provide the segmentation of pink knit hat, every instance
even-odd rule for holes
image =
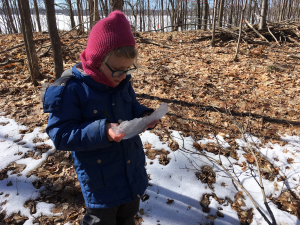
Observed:
[[[104,74],[99,70],[102,60],[107,53],[116,48],[126,46],[131,46],[135,47],[135,40],[133,35],[131,31],[130,23],[126,18],[124,13],[120,11],[116,10],[116,11],[111,12],[109,16],[97,22],[92,29],[89,36],[86,48],[81,54],[80,57],[82,62],[83,70],[89,75],[97,82],[104,84],[111,87],[115,87],[112,82],[108,80]]]

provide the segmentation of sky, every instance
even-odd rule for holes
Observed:
[[[147,158],[146,170],[151,179],[145,194],[149,195],[149,199],[141,203],[139,215],[143,218],[142,225],[151,225],[155,224],[168,225],[197,225],[211,222],[208,216],[215,216],[218,210],[223,213],[224,217],[218,217],[214,220],[214,224],[240,224],[237,214],[228,203],[221,204],[210,196],[210,213],[203,212],[200,202],[203,195],[215,193],[219,198],[229,198],[233,200],[237,192],[230,178],[222,169],[208,161],[205,157],[197,155],[193,145],[192,137],[183,137],[180,131],[174,131],[170,130],[172,138],[178,142],[180,150],[172,151],[168,146],[168,142],[162,142],[157,135],[148,131],[144,132],[140,136],[144,145],[151,144],[151,148],[158,151],[163,149],[170,152],[167,157],[171,160],[166,166],[159,163],[159,156],[152,160]],[[28,200],[38,198],[44,188],[36,189],[31,183],[39,179],[33,175],[27,177],[28,172],[39,166],[54,150],[51,140],[47,140],[47,134],[41,132],[41,129],[37,127],[32,133],[25,134],[22,141],[19,131],[27,128],[18,124],[13,120],[0,114],[0,171],[13,162],[27,166],[20,174],[12,174],[12,170],[7,173],[8,177],[0,181],[0,211],[5,210],[8,215],[18,211],[29,218],[24,224],[29,225],[33,224],[34,217],[41,215],[56,215],[51,212],[54,205],[43,202],[38,202],[36,214],[31,215],[28,208],[24,208],[24,203]],[[300,170],[300,160],[298,154],[300,147],[300,137],[285,135],[281,138],[289,143],[285,146],[269,143],[261,145],[260,152],[273,163],[280,168],[280,174],[287,177],[286,183],[277,181],[277,189],[273,182],[263,179],[267,196],[272,193],[274,197],[278,196],[281,190],[285,189],[287,184],[299,195],[297,188],[299,184]],[[242,147],[247,146],[244,140],[236,139],[238,146],[237,151],[239,160],[230,159],[240,180],[264,212],[266,211],[262,201],[262,195],[256,181],[249,174],[249,170],[243,171],[240,166],[233,163],[241,164],[246,161],[242,154]],[[295,215],[279,210],[272,202],[268,202],[273,211],[278,225],[300,224],[300,222]],[[212,167],[216,174],[216,181],[213,185],[214,191],[209,188],[207,184],[203,183],[194,174],[206,165]],[[34,151],[34,147],[43,144],[51,145],[52,149],[42,155],[41,159],[21,158],[29,151]],[[255,208],[252,225],[267,224]],[[224,139],[224,133],[216,136],[218,140],[225,148],[230,146]],[[216,139],[212,136],[210,138],[197,141],[198,144],[215,143]],[[243,200],[245,204],[244,209],[254,208],[250,199],[246,196]],[[260,140],[255,137],[248,135],[251,141],[259,144]],[[228,160],[221,156],[223,164],[229,166]],[[288,164],[287,158],[294,158],[294,164]],[[46,140],[41,142],[33,143],[35,138]],[[218,159],[216,155],[206,152],[208,156]],[[192,153],[185,153],[189,149]],[[291,168],[286,170],[287,166]]]

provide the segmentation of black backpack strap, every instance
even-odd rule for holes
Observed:
[[[48,86],[48,87],[51,86],[62,86],[66,85],[69,80],[73,77],[72,70],[73,69],[68,69],[64,71],[59,79],[55,80],[53,83]]]
[[[65,70],[60,78],[56,80],[51,84],[47,83],[43,84],[43,85],[41,89],[40,99],[43,106],[43,109],[45,113],[55,112],[59,113],[61,108],[60,106],[62,93],[63,93],[64,88],[68,82],[73,76],[72,69],[67,69],[69,70]],[[48,94],[49,90],[51,92]]]

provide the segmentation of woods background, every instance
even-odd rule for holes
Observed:
[[[298,188],[300,180],[288,175],[296,171],[298,150],[286,157],[288,165],[280,166],[278,158],[265,156],[259,148],[268,142],[289,148],[284,154],[289,154],[290,148],[279,134],[300,136],[299,60],[300,32],[300,0],[284,0],[274,1],[260,0],[170,1],[135,1],[79,0],[75,1],[0,0],[0,25],[1,29],[0,42],[0,105],[4,115],[8,115],[19,123],[27,126],[27,130],[19,130],[20,135],[30,133],[37,127],[45,129],[47,122],[47,114],[43,114],[39,99],[41,86],[45,83],[51,83],[61,76],[62,72],[80,61],[80,54],[85,47],[89,31],[97,21],[116,8],[124,11],[131,23],[140,56],[141,68],[131,80],[139,101],[146,106],[155,108],[163,102],[167,102],[170,110],[154,132],[162,141],[167,142],[172,151],[186,151],[172,136],[170,130],[182,131],[182,137],[192,137],[195,141],[192,154],[206,157],[206,153],[213,153],[217,157],[209,160],[219,167],[223,165],[221,159],[245,159],[242,163],[220,168],[228,174],[244,194],[253,200],[253,205],[248,203],[249,210],[244,210],[243,196],[239,191],[229,204],[237,213],[241,224],[251,224],[253,220],[253,208],[255,214],[261,214],[267,224],[276,224],[277,214],[272,212],[268,206],[271,201],[278,209],[300,218],[300,200]],[[39,200],[31,199],[24,205],[34,213],[38,200],[56,204],[54,212],[64,212],[59,218],[41,216],[34,219],[41,224],[54,224],[58,221],[78,224],[84,213],[83,202],[80,189],[75,177],[68,175],[74,173],[71,163],[61,164],[65,158],[71,161],[69,153],[56,152],[41,165],[30,173],[40,178],[33,185],[38,188],[42,186],[46,187]],[[252,186],[243,187],[236,172],[240,174],[245,173],[259,185],[263,199],[258,206],[247,190],[253,190]],[[197,177],[210,188],[217,180],[212,168],[199,167]],[[196,142],[204,138],[213,138],[208,134],[221,135],[230,145],[230,149],[225,149],[218,143],[200,144]],[[23,215],[14,214],[10,215],[2,211],[0,217],[7,224],[21,224],[28,219]],[[151,154],[160,155],[162,163],[167,164],[169,152],[153,150],[149,144],[144,146],[148,159]],[[44,144],[23,157],[40,157],[52,147]],[[199,201],[204,213],[210,204],[211,195],[205,193]],[[5,180],[10,172],[18,168],[14,163],[4,168],[0,173],[0,179]],[[60,17],[67,18],[69,26],[62,30],[58,25]],[[236,138],[241,138],[250,145],[238,150]],[[248,134],[254,135],[260,139],[261,144],[252,143]],[[265,189],[261,181],[262,177],[274,185]],[[218,198],[219,193],[214,193],[214,198],[223,201]],[[68,176],[68,181],[62,180]],[[61,204],[67,204],[62,209]],[[78,211],[78,205],[83,207]]]

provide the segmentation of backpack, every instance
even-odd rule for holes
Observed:
[[[61,108],[60,106],[62,93],[63,93],[64,88],[68,82],[73,76],[72,69],[69,69],[65,70],[60,78],[56,80],[51,84],[47,83],[43,84],[42,88],[41,89],[40,100],[43,107],[44,114],[45,113],[53,113],[51,112],[59,113]]]

